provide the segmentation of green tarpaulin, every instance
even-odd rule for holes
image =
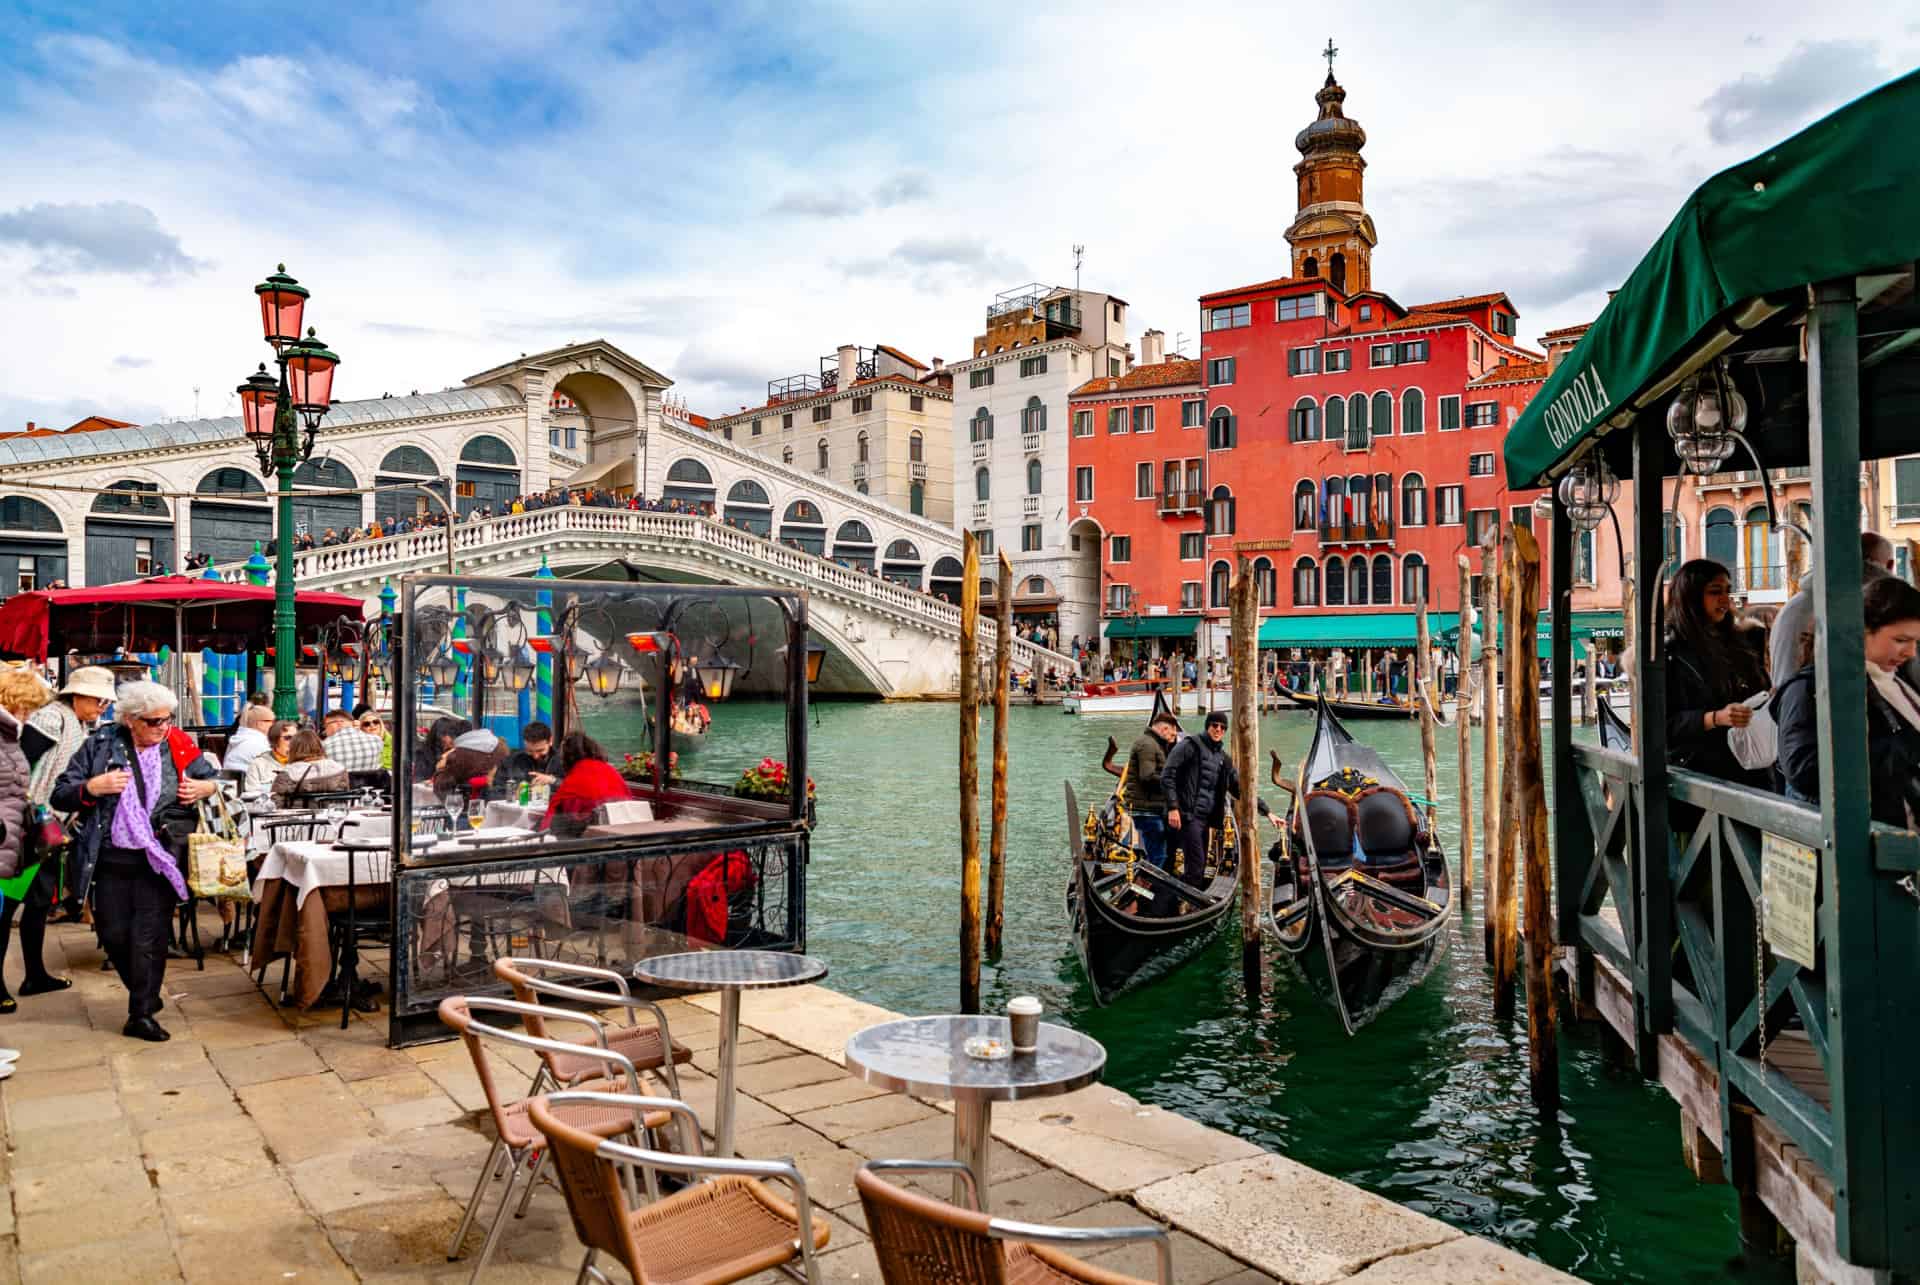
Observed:
[[[1708,180],[1694,192],[1573,351],[1563,359],[1505,438],[1506,474],[1511,487],[1540,486],[1596,432],[1629,424],[1635,411],[1667,392],[1676,377],[1699,365],[1722,345],[1708,342],[1718,326],[1766,315],[1755,303],[1766,295],[1920,259],[1920,71],[1884,85],[1769,150]]]
[[[1111,640],[1118,639],[1169,638],[1190,639],[1195,635],[1199,617],[1191,616],[1145,616],[1147,617],[1111,619],[1106,626],[1106,637]]]
[[[1258,646],[1262,648],[1298,647],[1303,648],[1372,648],[1413,647],[1417,641],[1416,613],[1394,613],[1302,615],[1268,618],[1261,623]],[[1437,642],[1445,633],[1457,629],[1457,616],[1453,613],[1429,612],[1430,637]]]

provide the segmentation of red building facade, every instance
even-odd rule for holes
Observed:
[[[1144,364],[1120,380],[1093,380],[1074,392],[1070,461],[1079,531],[1101,538],[1103,601],[1107,637],[1181,638],[1179,625],[1142,626],[1142,619],[1183,615],[1217,623],[1195,632],[1201,648],[1224,649],[1227,587],[1238,550],[1254,558],[1263,618],[1409,613],[1422,596],[1435,613],[1459,610],[1456,555],[1467,552],[1477,573],[1479,538],[1489,526],[1529,520],[1536,493],[1506,487],[1500,444],[1506,430],[1547,374],[1546,359],[1516,342],[1518,315],[1507,295],[1496,293],[1404,306],[1372,285],[1373,224],[1362,203],[1363,131],[1341,113],[1345,93],[1330,77],[1318,95],[1321,116],[1299,135],[1300,211],[1289,231],[1291,275],[1202,295],[1199,361]],[[1110,414],[1153,404],[1153,434],[1109,432]],[[1312,628],[1274,626],[1262,631],[1282,646],[1291,635],[1311,646]]]

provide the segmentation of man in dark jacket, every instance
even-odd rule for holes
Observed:
[[[1149,861],[1163,870],[1167,862],[1167,798],[1162,780],[1169,748],[1180,736],[1179,724],[1173,714],[1162,710],[1133,745],[1127,762],[1124,800]]]
[[[1190,885],[1198,887],[1204,883],[1207,831],[1223,825],[1228,796],[1237,797],[1241,789],[1236,769],[1223,744],[1229,719],[1225,711],[1215,710],[1207,715],[1203,735],[1183,737],[1167,756],[1161,780],[1167,803],[1167,824],[1179,842],[1182,858],[1179,874]]]

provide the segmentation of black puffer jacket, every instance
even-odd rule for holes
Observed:
[[[27,803],[29,766],[19,742],[22,726],[9,711],[0,707],[0,877],[11,877],[21,872],[24,855],[22,846],[27,830],[24,820]]]
[[[1217,743],[1204,734],[1183,736],[1167,756],[1162,781],[1168,809],[1181,812],[1183,823],[1189,816],[1202,818],[1211,826],[1219,826],[1224,819],[1227,797],[1238,797],[1240,786],[1236,769],[1226,750],[1225,740]]]

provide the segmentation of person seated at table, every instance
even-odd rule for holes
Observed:
[[[332,709],[324,716],[323,743],[326,754],[349,771],[376,771],[380,769],[383,744],[380,738],[360,730],[349,713],[342,709]]]
[[[508,753],[504,741],[488,729],[469,729],[459,735],[437,761],[433,772],[433,785],[436,793],[443,797],[464,789],[472,797],[484,797],[491,792],[495,778]]]
[[[600,744],[583,733],[573,732],[561,741],[555,764],[561,780],[554,790],[541,826],[563,837],[579,837],[590,824],[597,810],[606,803],[628,801],[632,796],[626,780],[608,760],[606,752]]]
[[[379,738],[382,744],[380,767],[391,771],[393,764],[393,749],[392,736],[380,714],[363,702],[355,707],[353,717],[359,730],[365,734]]]
[[[242,799],[256,800],[268,797],[275,779],[290,761],[293,738],[299,726],[290,719],[273,722],[267,734],[269,750],[253,757],[241,786]]]
[[[453,746],[458,737],[473,730],[471,722],[452,716],[443,716],[434,720],[415,749],[415,778],[423,780],[430,778],[437,772],[440,760]]]
[[[508,757],[500,774],[502,783],[515,783],[524,780],[551,785],[557,780],[554,764],[552,728],[544,722],[531,721],[521,729],[522,748]]]
[[[270,752],[271,746],[268,734],[275,720],[270,708],[260,705],[248,705],[242,710],[238,729],[229,740],[223,760],[223,767],[229,771],[245,773],[257,757]]]
[[[327,756],[320,735],[310,728],[301,728],[292,735],[288,762],[273,779],[271,790],[275,804],[283,808],[295,806],[315,795],[349,790],[350,786],[345,766]]]

